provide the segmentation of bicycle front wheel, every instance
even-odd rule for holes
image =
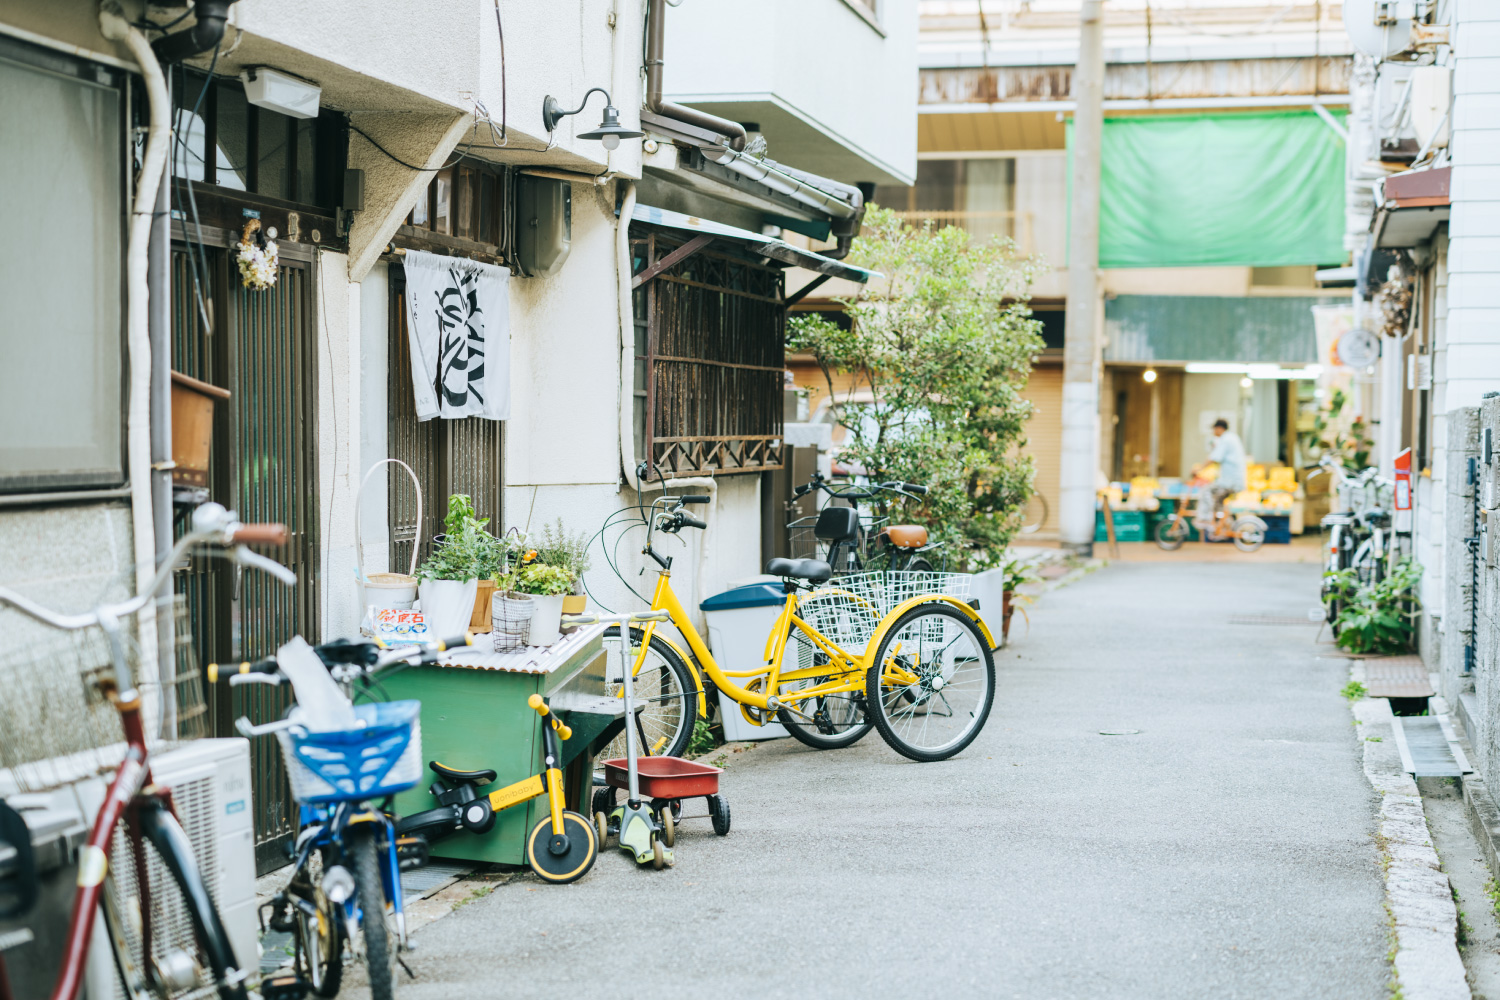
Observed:
[[[347,832],[347,842],[361,915],[360,921],[364,940],[364,951],[372,1000],[393,1000],[395,992],[395,974],[397,943],[391,918],[387,913],[386,894],[381,874],[381,865],[384,849],[377,838],[374,824],[365,823],[350,827]]]
[[[967,747],[983,728],[993,704],[995,675],[992,653],[980,630],[969,617],[947,603],[930,603],[913,608],[900,617],[883,637],[866,679],[866,699],[873,722],[890,747],[910,759],[925,762],[947,759]]]
[[[1175,518],[1168,520],[1162,520],[1155,526],[1155,538],[1157,543],[1163,550],[1172,551],[1180,548],[1189,536],[1189,528],[1186,521],[1180,518]]]
[[[638,714],[642,749],[654,756],[683,756],[692,737],[698,710],[697,687],[688,664],[664,638],[653,634],[643,663],[633,679],[634,703],[643,707]],[[608,679],[606,693],[612,697],[621,697],[623,689],[623,677],[613,673]],[[623,733],[605,752],[605,758],[626,756]],[[632,627],[630,631],[630,647],[637,650],[644,638],[644,630]],[[619,626],[613,626],[605,632],[606,642],[612,647],[618,642]],[[626,670],[633,665],[634,655],[628,650],[624,659]]]
[[[309,871],[309,883],[313,913],[300,906],[295,907],[296,960],[295,965],[300,976],[307,981],[316,997],[337,997],[342,984],[343,920],[339,910],[318,887],[321,871]]]

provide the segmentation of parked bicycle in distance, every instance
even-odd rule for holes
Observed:
[[[167,698],[150,710],[135,670],[126,625],[167,586],[178,563],[193,549],[228,558],[239,566],[266,571],[291,587],[297,579],[289,569],[246,548],[246,544],[285,545],[288,530],[281,524],[245,524],[215,502],[195,509],[189,526],[142,593],[121,602],[101,604],[82,614],[58,614],[8,589],[0,588],[0,602],[54,629],[75,632],[98,627],[106,638],[112,669],[82,678],[117,714],[124,741],[123,758],[114,773],[78,859],[78,886],[67,931],[63,964],[50,995],[53,1000],[75,1000],[81,988],[93,933],[101,920],[125,997],[163,997],[205,987],[213,989],[222,1000],[246,1000],[246,981],[257,955],[236,956],[187,836],[176,814],[171,789],[153,783],[149,751],[161,734],[147,732],[148,717],[163,722]],[[0,885],[18,899],[23,913],[35,899],[37,881],[24,821],[9,852],[0,852]],[[191,925],[196,955],[154,939],[153,912],[160,912],[169,904],[184,910]],[[133,873],[121,873],[111,862],[111,848],[119,827],[135,860]],[[153,881],[146,843],[159,858],[171,884]],[[0,746],[23,735],[0,726]],[[133,894],[115,883],[122,874],[134,877]],[[66,706],[50,705],[54,721],[67,712]],[[11,774],[25,774],[24,763],[18,760]],[[166,685],[145,682],[160,694]]]
[[[874,501],[879,508],[888,497],[921,500],[929,491],[926,486],[899,481],[865,484],[831,483],[816,471],[808,482],[793,489],[795,498],[818,492],[845,503],[824,507],[816,515],[795,519],[787,524],[789,545],[794,558],[823,558],[837,574],[867,570],[935,571],[934,558],[941,562],[941,543],[930,542],[927,528],[920,525],[888,525],[888,518],[877,511],[860,510],[859,503]]]

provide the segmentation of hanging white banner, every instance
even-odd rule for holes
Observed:
[[[508,323],[508,270],[487,263],[411,250],[404,257],[409,337],[417,417],[420,422],[436,417],[455,419],[472,416],[501,421],[509,417],[510,341]]]

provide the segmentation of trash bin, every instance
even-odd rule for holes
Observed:
[[[781,583],[766,581],[737,587],[706,599],[700,605],[707,622],[709,647],[720,669],[727,671],[747,671],[763,668],[767,638],[785,603],[785,595]],[[757,727],[744,718],[738,703],[721,692],[718,698],[725,741],[762,740],[788,736],[785,727],[776,722]]]

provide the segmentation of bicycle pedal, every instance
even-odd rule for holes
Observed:
[[[403,871],[415,870],[427,864],[430,859],[430,845],[425,837],[418,835],[398,836],[396,843],[396,850],[399,869]]]
[[[263,979],[261,983],[260,992],[262,1000],[304,1000],[310,991],[310,984],[295,974],[286,974]]]

